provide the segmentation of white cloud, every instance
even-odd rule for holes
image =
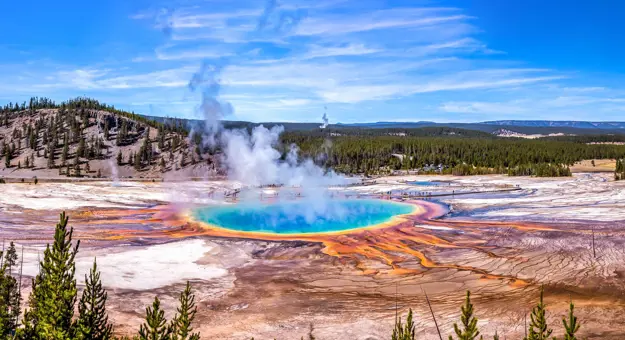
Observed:
[[[443,111],[453,113],[469,113],[473,114],[477,113],[482,114],[486,113],[489,114],[515,114],[527,112],[527,109],[523,106],[524,102],[497,103],[495,102],[450,102],[446,103],[443,103],[440,108]]]
[[[331,91],[323,90],[318,92],[321,97],[330,102],[351,103],[357,103],[365,101],[404,97],[415,94],[421,94],[445,91],[453,91],[498,88],[505,86],[509,86],[554,80],[561,78],[557,76],[545,76],[541,77],[510,78],[496,79],[477,79],[473,80],[451,79],[431,79],[427,80],[422,84],[415,83],[384,85],[354,86],[341,86]]]
[[[342,20],[338,17],[333,18],[333,20],[305,19],[295,32],[294,35],[304,36],[323,35],[336,35],[377,30],[408,27],[428,26],[453,21],[461,21],[471,18],[465,15],[457,15],[441,16],[418,18],[411,18],[403,16],[386,18],[374,15],[372,16],[365,16],[351,20]]]
[[[519,119],[526,118],[526,114],[541,115],[543,119],[575,119],[578,117],[595,114],[598,112],[609,112],[618,111],[623,107],[622,103],[625,103],[625,98],[614,97],[584,96],[573,96],[557,95],[571,90],[571,88],[562,88],[552,87],[550,91],[539,94],[533,94],[532,98],[526,98],[503,101],[451,101],[442,103],[439,107],[440,111],[452,113],[458,113],[492,115],[501,119],[507,115],[511,115]],[[597,120],[596,116],[587,116],[586,119]]]
[[[0,64],[0,71],[11,85],[0,85],[3,92],[39,95],[43,92],[77,95],[85,93],[138,107],[152,105],[165,109],[192,111],[199,101],[198,94],[190,94],[186,87],[191,76],[205,60],[226,58],[221,76],[223,98],[232,102],[240,117],[287,117],[288,112],[316,112],[325,102],[356,112],[367,110],[375,113],[381,108],[390,115],[403,110],[398,104],[409,100],[430,111],[475,114],[531,114],[547,108],[555,112],[596,105],[598,111],[618,112],[625,95],[585,80],[576,73],[566,74],[555,70],[523,67],[523,61],[517,61],[481,39],[479,19],[468,16],[462,9],[416,5],[400,8],[386,8],[388,3],[376,1],[364,3],[353,0],[290,1],[278,4],[277,11],[293,11],[301,14],[302,21],[289,31],[273,30],[257,31],[259,18],[263,12],[264,1],[240,3],[217,0],[205,2],[191,0],[185,8],[145,10],[129,17],[151,29],[170,28],[159,42],[144,48],[138,43],[132,55],[116,56],[117,60],[127,60],[110,64],[93,63],[94,57],[80,65],[99,65],[89,67],[63,64],[44,67],[33,61],[29,66],[13,67]]]
[[[232,52],[210,46],[196,46],[186,49],[177,49],[170,46],[164,46],[156,49],[155,50],[156,59],[165,61],[170,60],[199,60],[207,58],[211,58],[212,59],[225,57],[234,55]]]
[[[229,20],[247,18],[253,20],[261,14],[263,10],[257,9],[241,9],[229,12],[216,12],[198,13],[194,11],[176,12],[173,13],[170,19],[172,28],[176,29],[179,28],[217,28],[217,29],[226,27]]]
[[[148,88],[171,87],[179,87],[186,86],[191,74],[197,69],[194,67],[182,67],[178,68],[129,75],[103,77],[106,75],[111,75],[112,70],[88,70],[82,69],[58,71],[46,77],[47,82],[44,83],[40,82],[32,85],[36,88],[57,88],[86,90],[109,89],[125,89]]]
[[[360,56],[377,53],[382,51],[382,49],[366,47],[364,44],[349,44],[344,46],[313,46],[302,56],[298,59],[310,59],[327,57],[340,56]]]

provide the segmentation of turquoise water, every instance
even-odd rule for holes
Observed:
[[[420,186],[435,186],[448,185],[447,183],[434,181],[414,181],[410,182],[407,182],[408,184]]]
[[[331,200],[322,204],[302,200],[289,202],[281,202],[273,204],[241,204],[222,206],[203,207],[195,210],[193,214],[197,220],[221,227],[238,231],[283,234],[318,233],[343,231],[365,227],[389,221],[396,215],[408,214],[414,211],[414,206],[407,204],[388,201],[374,200]]]

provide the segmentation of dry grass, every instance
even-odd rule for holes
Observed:
[[[616,165],[616,160],[612,159],[594,159],[595,166],[591,165],[593,160],[585,160],[576,163],[571,167],[571,171],[575,173],[586,172],[614,172]]]

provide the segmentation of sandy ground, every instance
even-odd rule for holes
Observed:
[[[158,294],[172,317],[177,295],[187,279],[191,281],[199,299],[198,328],[205,337],[223,339],[299,339],[313,322],[317,339],[389,339],[397,304],[400,314],[413,307],[421,339],[438,339],[422,291],[427,292],[444,335],[450,334],[466,289],[471,289],[482,334],[489,338],[497,330],[502,337],[515,338],[522,336],[524,315],[531,309],[541,285],[545,287],[551,325],[559,337],[562,330],[560,318],[565,314],[569,297],[574,300],[582,325],[581,335],[590,339],[623,339],[625,315],[625,247],[625,183],[611,181],[611,174],[583,173],[570,178],[546,179],[498,176],[453,177],[449,176],[394,177],[378,179],[376,184],[333,189],[336,195],[391,197],[409,201],[431,212],[387,227],[335,235],[277,239],[231,234],[208,230],[184,219],[182,212],[195,205],[232,203],[228,194],[241,186],[230,182],[124,183],[114,187],[110,182],[76,183],[5,184],[0,186],[0,236],[25,248],[24,274],[34,275],[43,246],[50,240],[59,211],[67,210],[82,246],[76,263],[79,284],[96,256],[109,297],[108,306],[118,335],[136,331],[146,305]],[[415,185],[410,182],[442,181],[436,185]],[[272,195],[276,190],[263,190],[264,198]],[[24,285],[28,291],[29,279],[24,279]],[[596,238],[593,255],[592,234]]]

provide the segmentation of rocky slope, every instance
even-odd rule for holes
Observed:
[[[0,110],[0,176],[8,178],[89,178],[160,178],[167,177],[176,178],[203,177],[217,175],[215,157],[209,154],[199,138],[189,138],[183,128],[174,124],[155,121],[110,107],[89,99],[79,98],[60,104],[32,105],[8,105]]]

